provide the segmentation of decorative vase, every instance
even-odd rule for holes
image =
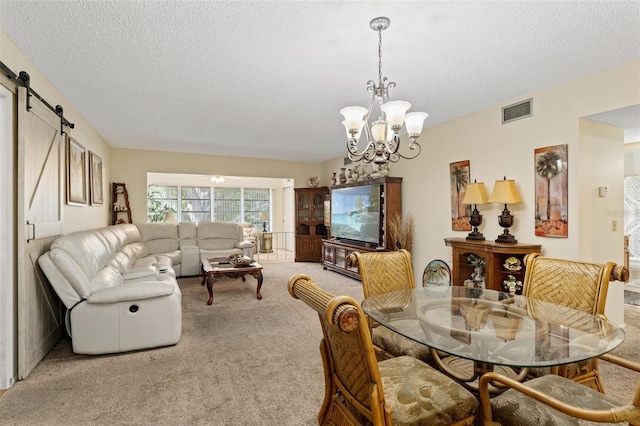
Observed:
[[[336,172],[333,172],[332,176],[330,181],[332,186],[336,185],[337,181],[336,174]]]
[[[351,173],[351,177],[353,181],[358,181],[360,175],[359,174],[357,166],[356,169],[355,167]]]
[[[343,184],[347,182],[347,179],[345,174],[346,168],[340,168],[341,171],[339,175],[339,180],[340,184]]]
[[[308,186],[314,188],[319,186],[319,184],[318,177],[310,177],[308,181]]]
[[[347,182],[351,182],[353,181],[352,170],[353,169],[349,169],[351,168],[347,169],[346,178],[347,178]]]

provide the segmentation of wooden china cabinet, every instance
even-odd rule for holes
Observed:
[[[542,246],[533,244],[511,243],[500,243],[492,241],[467,240],[463,238],[446,238],[444,243],[452,248],[452,285],[464,285],[465,280],[472,279],[476,265],[473,260],[483,259],[482,271],[486,288],[501,291],[507,291],[503,286],[503,281],[507,280],[510,274],[520,281],[524,281],[525,270],[524,257],[530,253],[540,253]]]
[[[325,226],[325,199],[328,197],[329,191],[328,187],[310,187],[308,188],[295,188],[295,261],[300,262],[305,261],[320,262],[322,257],[322,240],[328,237],[327,226]]]

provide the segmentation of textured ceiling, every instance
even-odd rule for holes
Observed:
[[[413,111],[428,111],[427,127],[501,102],[640,58],[640,1],[524,1],[419,1],[356,2],[340,1],[0,1],[0,27],[112,146],[118,147],[308,161],[322,161],[345,155],[345,135],[339,111],[343,106],[370,104],[366,81],[377,78],[377,34],[368,28],[371,18],[388,15],[392,26],[383,33],[383,75],[398,83],[390,98],[411,101]]]

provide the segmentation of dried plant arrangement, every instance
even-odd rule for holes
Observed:
[[[390,233],[397,250],[404,249],[410,252],[412,251],[415,229],[415,225],[413,215],[410,213],[404,216],[400,214],[396,213],[389,220]]]

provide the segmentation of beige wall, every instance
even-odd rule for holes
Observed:
[[[114,148],[111,152],[111,177],[113,182],[125,183],[128,191],[133,222],[146,222],[146,178],[147,172],[208,174],[235,176],[281,178],[289,178],[293,179],[295,187],[306,187],[309,176],[320,176],[321,164],[317,163],[303,163],[283,161],[272,161],[235,157],[225,157],[210,155],[183,154],[179,153],[120,149]],[[273,195],[274,216],[271,231],[282,231],[283,214],[279,206],[282,206],[282,188],[277,188]],[[328,180],[321,180],[322,185],[328,184]]]
[[[67,120],[75,125],[74,129],[68,129],[69,134],[87,149],[96,153],[103,161],[103,183],[105,204],[101,206],[64,206],[63,212],[64,222],[64,233],[104,226],[107,222],[109,217],[108,202],[110,198],[108,189],[111,148],[106,142],[51,83],[2,31],[0,31],[0,60],[8,67],[17,74],[21,71],[25,71],[30,75],[30,87],[34,90],[52,106],[61,105],[64,110],[64,116]]]

